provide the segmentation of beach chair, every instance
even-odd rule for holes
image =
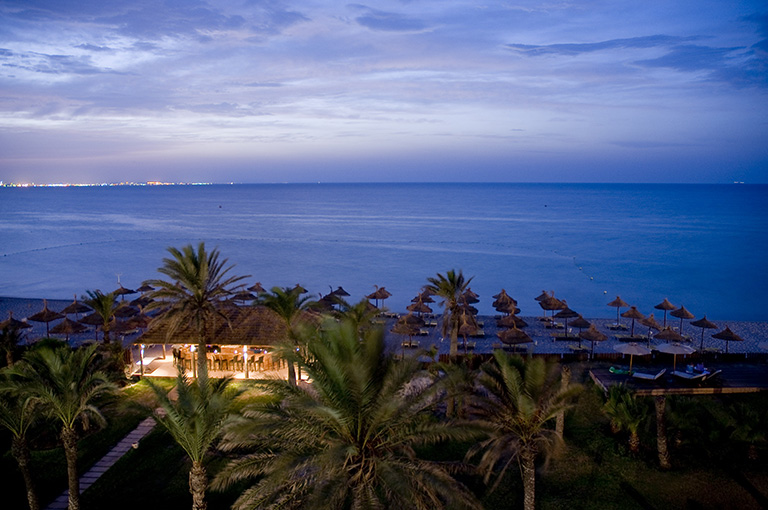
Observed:
[[[654,374],[650,374],[641,372],[634,372],[631,374],[633,378],[644,380],[655,381],[662,377],[666,373],[666,369],[661,369],[658,373]]]
[[[722,369],[719,369],[711,373],[706,374],[701,380],[700,383],[710,382],[715,379],[719,378],[720,374],[722,373]]]
[[[691,382],[700,382],[707,374],[703,372],[697,373],[691,373],[677,370],[672,373],[675,377]]]

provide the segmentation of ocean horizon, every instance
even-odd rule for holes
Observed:
[[[168,248],[204,241],[209,249],[218,248],[234,267],[233,274],[249,274],[248,285],[260,280],[265,287],[302,285],[316,297],[342,285],[356,302],[382,285],[393,294],[384,305],[402,312],[430,277],[454,268],[473,278],[471,288],[480,295],[479,313],[492,315],[492,296],[503,288],[520,303],[523,315],[542,314],[533,298],[547,289],[586,317],[615,317],[615,310],[606,305],[618,295],[647,315],[664,297],[700,316],[723,320],[768,321],[764,292],[768,279],[765,256],[768,251],[768,185],[704,184],[567,184],[358,183],[352,184],[245,184],[193,186],[125,186],[42,188],[0,188],[0,296],[67,299],[93,289],[114,290],[119,283],[132,289],[155,277]]]

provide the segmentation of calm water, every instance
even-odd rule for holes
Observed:
[[[480,313],[491,313],[491,295],[504,288],[519,301],[524,316],[541,313],[533,298],[546,288],[586,317],[610,317],[615,310],[605,305],[618,294],[646,314],[665,297],[701,316],[732,320],[768,320],[768,206],[768,186],[755,185],[401,184],[357,184],[353,185],[256,185],[173,187],[40,188],[28,189],[0,188],[0,296],[67,298],[90,289],[114,290],[118,276],[125,287],[138,287],[143,279],[155,278],[166,248],[204,241],[235,263],[235,273],[253,275],[247,282],[261,281],[265,286],[302,284],[316,295],[340,284],[356,299],[374,291],[374,284],[386,287],[394,295],[385,304],[402,311],[431,275],[456,267],[475,277],[471,287],[481,295]]]

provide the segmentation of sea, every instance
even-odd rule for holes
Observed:
[[[355,302],[383,286],[393,295],[382,304],[393,311],[403,311],[427,282],[427,278],[453,269],[462,271],[481,300],[475,305],[482,314],[493,314],[492,297],[503,289],[517,301],[524,317],[543,313],[534,298],[546,289],[588,318],[614,318],[617,310],[606,305],[618,296],[644,313],[663,314],[652,307],[667,298],[674,304],[714,320],[768,321],[768,185],[610,184],[265,184],[0,188],[0,296],[66,299],[93,290],[112,291],[120,285],[135,289],[146,279],[157,278],[168,248],[203,242],[226,258],[232,275],[247,275],[246,284],[260,282],[265,287],[302,285],[316,298],[341,285]]]

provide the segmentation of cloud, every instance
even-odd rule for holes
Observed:
[[[670,45],[700,39],[696,37],[679,37],[663,35],[653,35],[640,37],[609,40],[591,43],[566,43],[543,45],[507,44],[506,47],[519,53],[529,56],[538,56],[552,54],[570,56],[607,50],[635,48],[639,49],[646,48],[665,47]]]
[[[0,54],[0,63],[3,67],[20,69],[35,73],[56,74],[92,75],[97,74],[125,74],[109,68],[100,67],[93,65],[90,56],[55,55],[32,52],[21,53],[4,50]]]
[[[388,12],[377,10],[363,5],[353,4],[349,6],[354,9],[363,11],[363,14],[354,19],[357,23],[373,30],[403,32],[408,32],[421,31],[427,27],[427,23],[421,19],[410,18],[398,13]]]

